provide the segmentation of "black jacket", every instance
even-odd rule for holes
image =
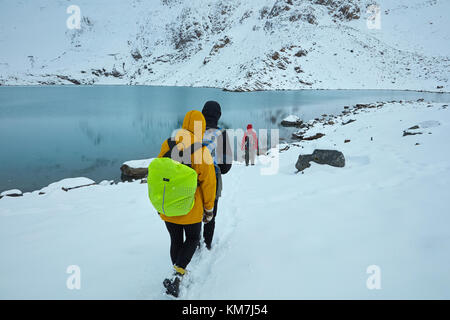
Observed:
[[[233,159],[233,152],[230,146],[229,139],[227,134],[225,130],[222,130],[222,134],[218,139],[216,149],[215,149],[217,162],[222,174],[226,174],[231,168]],[[202,114],[204,115],[206,122],[206,129],[218,129],[218,122],[221,116],[221,108],[219,103],[215,101],[207,101],[204,106],[202,110]]]
[[[232,166],[233,157],[232,150],[230,145],[228,136],[226,130],[222,129],[222,133],[220,137],[218,137],[216,150],[215,151],[218,165],[222,174],[226,174],[230,170]],[[211,129],[218,129],[218,126],[209,127],[207,123],[206,130]]]

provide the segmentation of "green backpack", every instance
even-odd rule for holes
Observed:
[[[192,168],[190,164],[185,164],[171,159],[172,151],[176,144],[173,140],[168,139],[169,151],[161,158],[157,158],[152,161],[148,168],[148,175],[147,180],[149,197],[152,204],[158,212],[170,217],[185,215],[190,212],[194,205],[195,194],[198,184],[198,176],[196,171]],[[203,146],[199,143],[191,145],[191,155],[197,150]],[[183,150],[179,154],[181,160],[182,158]]]

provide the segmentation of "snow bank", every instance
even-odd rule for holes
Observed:
[[[46,187],[42,188],[39,193],[44,193],[46,194],[51,193],[55,191],[61,191],[59,190],[66,191],[72,189],[95,184],[95,181],[92,180],[88,178],[82,177],[79,177],[75,178],[69,178],[61,180],[57,182],[52,183]]]
[[[300,121],[300,118],[298,116],[294,115],[289,115],[289,116],[283,119],[282,121],[289,122],[296,122]]]
[[[131,168],[135,169],[144,168],[148,168],[151,162],[154,158],[149,158],[151,159],[133,160],[127,161],[122,164],[125,165]]]
[[[316,140],[294,142],[280,154],[262,157],[267,163],[249,167],[235,162],[230,172],[223,176],[224,189],[219,203],[212,251],[202,248],[194,255],[181,291],[181,299],[450,299],[450,273],[449,211],[450,170],[449,157],[450,111],[439,104],[409,103],[389,103],[373,108],[350,109],[347,113],[335,118],[331,126],[327,120],[316,122],[306,133],[307,137],[321,131],[326,135]],[[146,184],[136,182],[102,186],[96,185],[74,191],[56,193],[51,197],[28,194],[18,198],[5,197],[0,202],[0,298],[117,299],[166,299],[161,281],[172,273],[169,252],[169,236],[163,223],[149,203]],[[302,173],[296,174],[295,164],[299,154],[311,154],[316,149],[337,149],[345,154],[346,164],[343,169],[313,163]],[[67,268],[72,265],[80,266],[81,273],[81,290],[70,290],[66,288]],[[432,133],[403,137],[402,132],[412,125],[425,121],[439,121],[440,125],[426,129]],[[381,290],[369,290],[366,285],[373,265],[381,271]],[[276,169],[274,174],[262,175],[260,170],[272,164]],[[357,121],[343,125],[349,118]]]
[[[22,195],[22,191],[17,189],[11,189],[13,190],[8,190],[1,193],[0,192],[0,197],[7,196],[13,196]]]

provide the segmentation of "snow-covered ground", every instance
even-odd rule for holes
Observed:
[[[136,84],[225,88],[231,90],[288,89],[399,89],[441,91],[449,92],[450,56],[450,26],[447,14],[450,10],[450,2],[446,0],[257,0],[248,1],[232,0],[191,1],[169,0],[95,0],[77,0],[76,4],[80,10],[80,29],[68,29],[66,22],[73,14],[66,11],[72,3],[62,0],[38,0],[30,1],[0,0],[0,85],[57,84]],[[374,3],[379,7],[379,16],[366,9]]]
[[[276,154],[259,157],[260,162],[252,168],[235,162],[231,171],[223,177],[224,189],[219,205],[213,249],[209,252],[203,247],[197,252],[189,266],[181,299],[307,299],[314,298],[337,299],[450,298],[450,222],[448,196],[450,188],[449,136],[450,130],[450,109],[441,103],[411,102],[398,102],[372,108],[362,108],[339,117],[325,118],[307,131],[308,137],[319,132],[326,135],[317,140],[296,142],[279,154],[279,171],[272,175],[261,175],[262,160],[277,160]],[[169,253],[169,236],[163,223],[152,208],[147,196],[147,184],[136,183],[101,184],[64,191],[59,188],[50,188],[41,196],[38,191],[14,198],[4,197],[0,201],[0,298],[43,298],[74,299],[85,298],[166,299],[161,281],[171,273]],[[317,148],[343,151],[347,166],[341,168],[313,164],[302,173],[296,173],[295,163],[299,154],[308,154]],[[69,290],[65,284],[70,275],[66,271],[70,265],[80,266],[81,290]],[[369,290],[366,285],[368,267],[376,265],[380,270],[381,289]],[[404,131],[421,134],[403,136]],[[356,121],[343,125],[351,119]]]

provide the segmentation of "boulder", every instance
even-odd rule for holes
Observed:
[[[297,162],[295,166],[296,166],[297,170],[302,171],[310,166],[310,162],[312,161],[319,164],[325,164],[336,167],[345,167],[345,158],[342,152],[335,150],[326,150],[316,149],[312,154],[306,155],[300,155]]]
[[[121,176],[121,180],[124,181],[129,181],[146,178],[148,173],[148,167],[152,159],[144,159],[142,160],[138,160],[128,161],[123,164],[120,168],[121,172],[122,172]]]
[[[342,125],[346,125],[356,121],[355,119],[349,119],[348,121],[344,122],[342,122]]]
[[[299,117],[294,115],[290,115],[281,121],[281,126],[286,127],[295,127],[302,128],[306,126],[303,122]]]
[[[17,189],[11,189],[13,190],[8,190],[1,193],[0,195],[0,199],[4,197],[19,197],[23,195],[22,191]]]

